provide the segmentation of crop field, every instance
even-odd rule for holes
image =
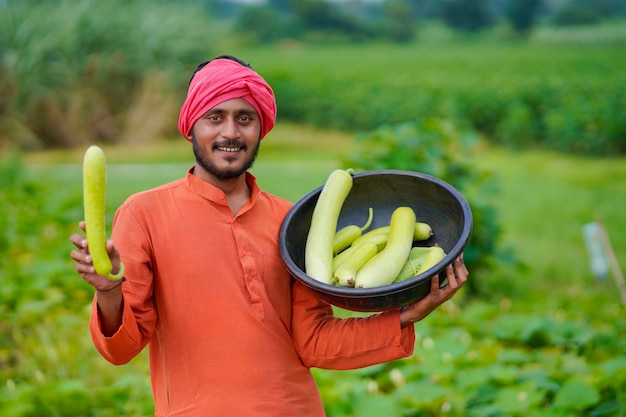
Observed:
[[[623,52],[623,44],[550,44],[545,42],[492,44],[487,42],[452,42],[441,45],[434,43],[394,46],[330,46],[308,47],[286,46],[281,49],[234,49],[235,53],[249,61],[268,79],[278,93],[279,117],[322,127],[333,127],[353,132],[368,131],[384,124],[392,124],[431,117],[443,117],[455,120],[459,125],[473,129],[496,143],[513,148],[539,147],[581,154],[610,155],[625,151],[626,116],[623,111],[626,106],[626,56]]]
[[[481,221],[492,220],[499,228],[499,256],[470,274],[479,291],[467,289],[416,326],[417,344],[412,358],[353,371],[314,370],[329,417],[432,416],[467,417],[626,417],[626,310],[612,271],[601,280],[591,273],[581,227],[599,218],[606,227],[619,267],[626,270],[626,111],[626,60],[623,24],[598,41],[598,32],[587,32],[588,38],[543,31],[526,41],[503,42],[443,37],[408,45],[309,45],[287,42],[273,46],[240,46],[222,38],[211,45],[211,56],[229,52],[248,61],[272,84],[278,96],[278,125],[263,142],[253,171],[263,189],[294,201],[323,183],[331,170],[374,153],[373,142],[361,142],[363,136],[388,139],[378,144],[392,149],[388,167],[443,148],[472,173],[493,179],[475,201],[477,210],[489,205]],[[0,145],[0,337],[0,415],[10,417],[141,417],[153,415],[146,351],[122,368],[104,362],[92,345],[87,326],[93,291],[74,273],[69,238],[82,218],[81,160],[85,147],[16,150]],[[109,164],[107,219],[109,227],[115,209],[131,194],[183,176],[194,158],[186,141],[168,134],[150,140],[103,143]],[[435,122],[439,129],[422,150],[410,140],[394,142],[376,129],[415,122],[421,129]],[[492,230],[480,227],[474,233],[488,237]],[[455,133],[439,148],[448,128]],[[174,74],[178,85],[189,76]],[[469,143],[462,151],[455,140]],[[357,314],[337,309],[341,316]]]
[[[490,288],[486,296],[474,297],[464,293],[417,326],[418,343],[414,357],[390,364],[353,371],[314,370],[330,416],[376,416],[386,409],[399,416],[436,415],[464,416],[515,415],[583,416],[590,410],[599,410],[595,415],[624,415],[626,374],[626,316],[612,279],[599,281],[591,275],[579,228],[599,213],[604,218],[621,265],[625,265],[626,241],[620,232],[626,225],[621,207],[625,193],[626,165],[622,159],[585,159],[538,151],[509,151],[485,145],[474,154],[476,164],[497,172],[500,182],[496,200],[505,228],[505,242],[512,247],[524,266],[501,265],[488,273],[472,277]],[[91,291],[72,271],[67,238],[81,217],[80,151],[27,155],[23,168],[11,168],[16,182],[2,188],[5,198],[13,196],[7,214],[14,219],[7,230],[13,233],[2,267],[11,284],[3,286],[3,333],[3,379],[0,400],[3,409],[16,416],[46,415],[147,416],[152,410],[145,353],[123,368],[113,367],[102,360],[92,348],[86,327]],[[350,135],[288,125],[276,127],[253,170],[265,188],[294,201],[312,188],[318,186],[355,143]],[[130,159],[133,147],[106,147],[109,158],[108,216],[131,193],[180,177],[190,164],[187,142],[146,145]],[[308,143],[317,143],[322,150],[335,140],[345,144],[324,158],[304,159]],[[300,138],[283,147],[296,134]]]

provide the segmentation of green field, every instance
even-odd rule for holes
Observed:
[[[418,43],[407,45],[344,45],[298,46],[247,49],[233,48],[231,52],[251,62],[269,81],[277,92],[279,118],[324,127],[332,127],[351,132],[367,132],[380,126],[433,117],[441,117],[453,120],[461,127],[472,129],[495,143],[515,149],[533,146],[585,155],[605,155],[624,154],[626,121],[623,110],[626,106],[626,55],[621,44],[552,44],[545,42],[524,43],[504,42],[499,43],[461,41],[442,43]]]
[[[507,416],[511,415],[584,416],[595,409],[597,415],[626,416],[626,358],[626,316],[613,280],[601,282],[591,275],[580,231],[582,225],[602,215],[621,265],[626,265],[626,241],[622,233],[626,222],[622,207],[626,189],[626,162],[622,159],[586,159],[539,151],[511,151],[482,145],[472,157],[476,166],[493,171],[499,179],[499,191],[493,195],[504,225],[504,241],[518,257],[522,265],[501,264],[488,273],[470,276],[489,289],[486,296],[472,297],[464,292],[417,326],[418,342],[414,358],[362,370],[342,372],[315,370],[330,416],[379,416],[382,409],[395,412],[389,415]],[[26,154],[20,185],[24,194],[15,208],[18,224],[2,265],[11,281],[2,287],[4,338],[0,346],[3,378],[8,382],[1,387],[0,406],[12,416],[62,415],[67,416],[146,416],[152,411],[145,353],[123,368],[116,368],[103,361],[91,346],[86,327],[91,290],[73,273],[68,235],[77,229],[75,224],[81,217],[81,151]],[[355,144],[351,135],[281,124],[266,138],[254,171],[264,188],[294,201],[324,181],[328,173]],[[189,144],[182,140],[138,147],[107,147],[109,165],[108,216],[129,194],[181,176],[191,164]],[[331,143],[343,143],[329,153]]]
[[[454,121],[458,126],[475,131],[493,143],[515,149],[533,146],[581,155],[609,156],[626,154],[626,78],[626,53],[626,25],[622,20],[591,28],[538,28],[528,40],[507,38],[496,31],[473,37],[463,37],[448,30],[425,28],[413,43],[401,44],[375,43],[349,44],[308,44],[296,41],[269,45],[248,45],[222,33],[223,25],[193,21],[199,32],[185,30],[173,44],[167,33],[148,29],[159,22],[157,14],[141,15],[146,25],[138,27],[131,18],[120,23],[114,18],[98,20],[98,31],[90,32],[80,42],[64,32],[47,29],[59,26],[58,20],[79,33],[86,18],[84,11],[67,5],[67,13],[36,25],[26,25],[4,35],[9,49],[6,72],[15,76],[6,79],[8,95],[0,117],[0,146],[14,145],[29,149],[81,146],[96,141],[104,143],[144,143],[155,137],[176,137],[175,120],[190,75],[198,63],[221,54],[233,54],[251,63],[271,84],[277,95],[279,121],[353,132],[368,132],[381,126],[439,116]],[[164,12],[187,25],[192,17]],[[116,38],[121,23],[129,25],[123,39]],[[107,3],[105,9],[108,14],[118,10]],[[98,68],[97,76],[90,76],[92,67]],[[197,38],[212,39],[206,46]],[[149,31],[150,41],[146,46],[145,31]],[[121,42],[127,47],[123,52],[118,51]],[[134,4],[134,13],[144,9]],[[93,122],[105,118],[105,125]],[[92,44],[100,45],[95,53]]]

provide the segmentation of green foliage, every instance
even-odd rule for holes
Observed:
[[[392,41],[402,43],[408,42],[413,39],[416,26],[414,12],[410,3],[405,0],[388,0],[384,2],[383,7],[384,16],[387,23],[387,29],[383,31]]]
[[[623,24],[616,23],[582,30],[539,28],[530,34],[528,42],[463,41],[439,27],[439,35],[428,37],[428,27],[420,28],[420,43],[365,45],[309,45],[292,41],[273,47],[244,47],[231,43],[242,38],[228,39],[229,21],[218,21],[205,14],[214,9],[195,7],[189,1],[173,2],[106,2],[61,0],[52,2],[4,2],[0,8],[0,143],[25,149],[81,146],[88,143],[144,142],[153,138],[176,136],[176,120],[189,75],[198,63],[213,55],[210,49],[223,48],[248,60],[270,81],[277,95],[280,119],[355,132],[373,130],[380,126],[438,117],[454,120],[457,125],[470,128],[494,142],[516,148],[538,146],[583,154],[607,155],[624,152],[626,123],[624,109],[626,60],[622,51],[626,37]],[[314,8],[317,13],[304,13],[318,33],[307,35],[309,40],[367,39],[371,36],[392,36],[409,40],[408,2],[393,0],[380,7],[388,16],[376,23],[355,22],[349,13],[335,15],[332,7],[322,2],[296,2],[301,9]],[[279,33],[291,35],[303,29],[281,6],[243,9],[237,29],[264,43],[276,39]],[[419,13],[424,2],[409,3]],[[342,22],[330,23],[323,18],[330,15]],[[333,32],[330,27],[343,27],[343,32]],[[218,39],[207,47],[206,39]]]
[[[15,417],[48,416],[78,417],[93,416],[146,416],[152,413],[153,405],[145,399],[150,395],[149,382],[145,374],[125,380],[110,380],[115,377],[98,362],[86,326],[93,291],[85,284],[75,277],[69,261],[69,235],[77,230],[76,222],[83,217],[80,178],[69,189],[63,181],[49,182],[41,178],[33,179],[23,164],[19,153],[0,158],[0,201],[5,215],[0,216],[0,379],[3,383],[0,389],[0,407],[3,415]],[[142,397],[142,402],[136,403],[136,396]]]
[[[367,26],[354,17],[347,13],[343,13],[334,3],[323,0],[301,0],[292,3],[293,13],[300,27],[310,36],[318,33],[326,36],[331,35],[340,36],[340,39],[344,39],[354,41],[360,41],[365,40],[371,37]]]
[[[438,12],[443,21],[451,27],[457,30],[465,32],[476,32],[487,28],[494,23],[494,17],[491,12],[488,1],[482,0],[443,0],[438,7]]]
[[[479,174],[482,170],[498,172],[498,192],[490,190],[490,181],[475,179],[496,208],[502,225],[503,241],[515,243],[515,251],[528,265],[523,271],[498,262],[482,273],[472,270],[469,278],[486,283],[488,290],[479,297],[466,298],[463,292],[416,326],[417,335],[414,355],[406,360],[352,371],[314,370],[329,417],[394,415],[400,417],[428,416],[479,417],[530,416],[569,417],[577,416],[626,417],[626,319],[612,282],[596,282],[588,272],[579,228],[595,209],[601,212],[622,266],[626,245],[623,200],[626,184],[626,170],[622,159],[583,159],[542,152],[516,152],[470,147],[474,152],[462,154],[465,137],[450,124],[435,120],[415,125],[428,133],[412,135],[423,144],[442,136],[456,151],[440,153],[451,157],[447,164]],[[74,273],[68,239],[82,215],[80,152],[61,157],[57,154],[35,155],[8,155],[0,157],[0,202],[7,216],[0,216],[0,400],[2,415],[17,417],[53,416],[74,417],[143,417],[153,414],[146,351],[128,365],[116,368],[102,359],[92,346],[87,327],[93,290]],[[360,143],[333,132],[278,125],[264,144],[254,171],[265,188],[293,201],[324,182],[328,172],[339,165],[337,158]],[[110,162],[107,201],[108,225],[115,208],[130,194],[182,176],[190,162],[169,143],[138,148],[106,147]],[[401,136],[410,137],[414,127],[406,125]],[[441,157],[433,151],[428,155],[436,161]]]
[[[623,21],[618,20],[614,20],[595,25],[581,25],[561,27],[556,27],[544,26],[539,29],[534,30],[531,36],[532,41],[542,44],[549,45],[560,45],[565,46],[569,45],[588,46],[618,46],[626,44],[626,32]]]
[[[479,170],[472,165],[472,135],[461,131],[448,121],[437,119],[427,119],[423,121],[392,126],[382,127],[368,134],[362,134],[357,139],[355,149],[347,158],[343,165],[361,170],[396,169],[420,172],[440,178],[458,189],[467,199],[473,214],[473,232],[468,243],[464,256],[470,270],[480,276],[494,259],[504,260],[504,250],[498,246],[501,233],[496,209],[490,202],[495,189],[497,179],[492,173]],[[469,287],[476,293],[480,292],[480,280],[470,280]]]
[[[351,132],[371,131],[381,126],[398,124],[435,117],[453,120],[456,125],[469,128],[491,141],[513,148],[541,147],[580,154],[608,155],[623,154],[626,147],[625,81],[626,59],[619,42],[606,45],[554,45],[534,43],[499,45],[480,43],[452,44],[440,47],[424,45],[391,46],[307,47],[281,50],[279,59],[269,50],[244,51],[276,89],[280,118],[316,126],[338,128]]]
[[[171,93],[174,85],[184,92],[185,80],[180,76],[176,82],[169,78],[169,73],[190,73],[197,63],[207,59],[206,36],[202,29],[210,25],[210,20],[198,9],[190,6],[180,7],[167,2],[141,1],[130,2],[115,0],[105,2],[90,0],[73,1],[63,0],[36,3],[13,1],[0,5],[0,64],[2,104],[0,108],[0,142],[16,144],[23,148],[71,146],[96,142],[116,142],[130,136],[147,135],[173,125],[171,115],[180,93]],[[143,106],[150,109],[150,118],[136,110]]]
[[[274,42],[281,39],[296,38],[300,36],[301,29],[296,26],[294,21],[288,16],[283,13],[278,12],[273,8],[263,5],[257,5],[244,8],[237,17],[232,30],[236,33],[251,37],[253,42],[258,43],[263,43]]]
[[[291,42],[304,40],[317,43],[357,42],[377,40],[389,40],[395,42],[406,42],[412,39],[414,21],[409,5],[402,0],[389,2],[389,6],[384,9],[385,13],[368,18],[362,13],[352,13],[351,7],[324,0],[307,0],[295,2],[272,2],[262,5],[249,5],[238,14],[233,27],[235,33],[250,41],[260,44],[271,42],[286,41]]]
[[[591,24],[598,23],[602,17],[591,7],[583,3],[577,2],[566,2],[558,9],[552,19],[554,24],[562,26]]]
[[[569,316],[553,317],[511,314],[507,304],[496,305],[478,301],[460,308],[451,301],[416,327],[415,354],[409,359],[353,371],[337,371],[314,370],[324,398],[332,399],[325,404],[328,415],[335,417],[375,415],[387,407],[396,416],[502,417],[507,416],[626,416],[625,386],[626,382],[626,362],[619,348],[602,353],[590,351],[592,346],[609,335],[605,330],[594,328]],[[624,324],[615,310],[611,317]],[[605,354],[616,356],[607,360]]]
[[[537,14],[538,9],[541,4],[541,0],[509,0],[506,10],[506,17],[516,31],[521,33],[525,33],[533,27]]]

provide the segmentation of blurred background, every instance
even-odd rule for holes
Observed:
[[[177,132],[177,118],[191,74],[199,63],[221,54],[232,54],[250,63],[274,88],[278,105],[278,124],[263,143],[253,171],[264,189],[294,201],[324,182],[332,168],[405,169],[432,174],[454,185],[467,197],[475,217],[474,231],[465,253],[472,280],[456,297],[416,326],[416,352],[410,359],[353,371],[314,370],[329,417],[410,416],[626,416],[626,289],[621,268],[626,264],[626,59],[626,2],[622,0],[137,0],[0,0],[0,367],[0,416],[153,416],[146,351],[124,367],[110,366],[94,350],[86,327],[93,290],[74,273],[69,238],[82,218],[82,154],[91,143],[104,147],[108,161],[107,219],[109,227],[114,211],[130,194],[182,177],[194,160],[190,147]],[[358,314],[337,309],[339,316]]]

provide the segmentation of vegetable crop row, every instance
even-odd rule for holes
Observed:
[[[462,127],[476,131],[491,141],[514,148],[539,147],[579,154],[612,155],[626,153],[626,80],[626,56],[618,48],[598,47],[468,44],[438,49],[424,46],[389,47],[357,46],[328,48],[319,50],[312,47],[291,51],[263,51],[268,57],[258,56],[262,72],[276,89],[280,117],[317,126],[338,128],[355,132],[367,132],[384,125],[391,125],[435,117],[449,118]]]

